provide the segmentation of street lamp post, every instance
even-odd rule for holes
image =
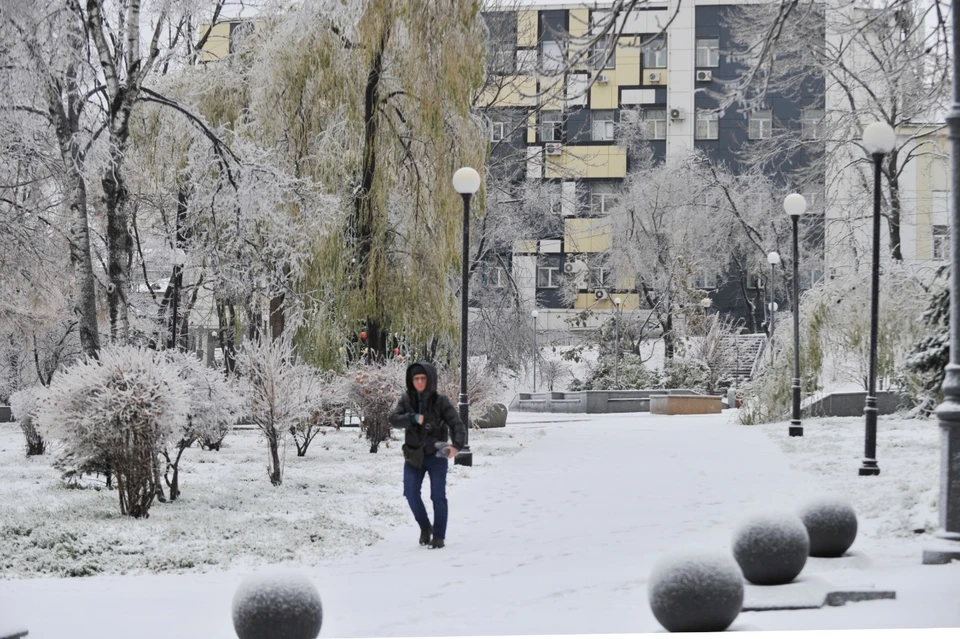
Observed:
[[[613,300],[616,308],[615,321],[615,385],[617,390],[620,390],[619,373],[620,346],[619,344],[619,330],[620,310],[622,302],[621,298],[618,297]]]
[[[463,202],[462,272],[461,297],[461,371],[460,390],[458,406],[461,420],[464,424],[467,435],[463,448],[457,455],[454,462],[458,465],[472,466],[472,453],[469,447],[469,406],[467,389],[468,349],[468,324],[469,248],[470,197],[479,190],[481,183],[480,175],[473,168],[463,167],[456,171],[453,177],[453,185],[456,191],[461,194]]]
[[[880,245],[881,173],[883,157],[892,151],[896,142],[896,134],[891,126],[882,122],[876,122],[866,128],[863,135],[863,146],[874,162],[873,227],[871,282],[870,347],[869,358],[869,386],[864,408],[865,422],[865,456],[858,472],[859,476],[872,476],[879,475],[880,471],[876,457],[877,420],[878,414],[876,395],[876,376],[878,341],[879,269]]]
[[[533,341],[534,345],[533,364],[533,392],[536,393],[536,366],[538,353],[537,338],[537,325],[538,311],[534,309],[531,314],[533,321]]]
[[[801,391],[799,345],[799,259],[798,236],[798,223],[800,216],[806,212],[806,200],[802,195],[795,193],[786,196],[783,205],[785,211],[792,219],[793,280],[793,309],[794,331],[794,375],[792,385],[792,418],[788,433],[790,437],[803,436],[803,430],[800,417]]]
[[[770,265],[770,291],[769,316],[768,327],[770,339],[770,355],[771,365],[773,362],[773,346],[775,322],[775,312],[776,308],[775,297],[775,266],[781,263],[780,255],[776,252],[770,252],[767,257],[768,262]]]
[[[950,360],[945,369],[945,378],[942,387],[944,401],[936,410],[941,436],[941,465],[940,474],[938,543],[924,550],[923,564],[943,564],[960,559],[960,57],[960,9],[955,1],[952,5],[953,43],[953,104],[946,118],[948,124],[952,158],[951,191],[952,203],[950,225],[951,238],[950,251],[950,291],[951,295],[950,326]]]

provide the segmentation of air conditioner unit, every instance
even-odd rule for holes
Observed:
[[[712,71],[708,70],[698,70],[696,73],[696,80],[699,82],[707,82],[712,81]]]
[[[647,75],[647,79],[648,83],[659,83],[661,80],[661,71],[650,71]]]
[[[597,75],[597,77],[596,82],[600,84],[605,84],[609,83],[610,79],[608,75],[603,73],[601,73]]]
[[[670,108],[670,116],[671,120],[683,120],[685,118],[683,109],[679,108]]]
[[[610,298],[606,290],[602,289],[596,289],[595,292],[595,296],[597,300],[601,300]]]
[[[547,143],[545,146],[545,155],[561,155],[562,151],[562,143]]]
[[[563,267],[564,273],[571,274],[575,271],[575,266],[573,262],[566,262]]]

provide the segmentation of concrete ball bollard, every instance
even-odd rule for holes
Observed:
[[[821,497],[807,503],[799,510],[799,515],[808,532],[810,540],[810,556],[834,558],[842,556],[853,544],[857,536],[858,524],[855,511],[849,501],[836,497]]]
[[[322,607],[318,590],[310,580],[300,573],[288,570],[275,570],[253,575],[245,579],[238,588],[233,599],[233,621],[235,630],[239,639],[316,639],[319,635],[322,623]]]
[[[694,554],[690,555],[672,555],[660,560],[651,572],[648,584],[648,598],[651,609],[658,622],[669,632],[717,632],[726,630],[738,616],[742,608],[744,597],[743,576],[736,563],[727,556],[710,554]]]
[[[780,585],[792,582],[803,570],[809,553],[810,543],[808,532],[802,521],[795,515],[788,513],[778,514],[756,515],[746,520],[734,534],[733,545],[733,554],[745,577],[749,582],[759,585]]]

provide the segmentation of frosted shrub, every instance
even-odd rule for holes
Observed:
[[[502,386],[497,376],[484,366],[476,364],[470,364],[468,368],[468,397],[469,413],[472,417],[471,424],[474,428],[478,428],[476,421],[486,415],[501,396]],[[459,401],[460,385],[460,369],[446,366],[438,367],[438,391],[448,396],[456,407]]]
[[[619,367],[619,389],[654,389],[660,387],[660,382],[655,373],[647,369],[640,357],[632,353],[623,353],[620,358]],[[616,361],[614,355],[604,355],[597,363],[585,381],[575,380],[570,386],[570,390],[608,390],[616,388]]]
[[[78,459],[107,461],[116,479],[122,514],[137,518],[146,517],[158,491],[156,461],[161,450],[170,440],[174,431],[186,420],[189,404],[188,389],[175,368],[167,362],[164,354],[135,347],[110,346],[100,350],[98,361],[88,358],[75,364],[56,377],[49,390],[49,398],[37,412],[36,423],[52,436],[62,439]]]
[[[326,378],[318,377],[317,384],[317,395],[313,412],[309,417],[300,420],[296,425],[291,427],[290,431],[297,449],[297,455],[301,457],[305,456],[310,445],[315,437],[329,428],[338,428],[346,406],[346,402],[343,396],[343,380],[339,378]]]
[[[674,357],[666,362],[661,380],[662,387],[669,389],[687,389],[697,391],[716,392],[715,387],[711,389],[711,372],[707,364],[701,361],[690,358]]]
[[[10,396],[11,410],[25,437],[26,451],[27,456],[41,455],[45,452],[46,443],[35,423],[36,413],[42,403],[45,390],[41,385],[17,391]]]
[[[370,453],[376,453],[380,443],[389,437],[389,416],[406,387],[406,363],[400,359],[389,359],[382,363],[368,364],[360,362],[355,365],[348,376],[345,385],[346,396],[351,404],[360,414],[362,428],[371,444]]]
[[[197,358],[189,354],[168,351],[168,358],[188,387],[189,410],[185,420],[174,434],[174,456],[166,446],[162,452],[167,464],[164,478],[169,489],[170,501],[174,500],[180,495],[179,482],[179,465],[184,451],[192,446],[195,442],[216,441],[218,446],[235,421],[242,406],[242,399],[229,384],[220,370],[203,365]]]
[[[273,485],[281,486],[283,467],[281,448],[285,450],[288,433],[303,421],[312,418],[321,391],[317,374],[312,367],[295,363],[292,347],[288,339],[282,338],[276,340],[250,341],[246,343],[238,358],[241,375],[245,381],[246,406],[252,419],[260,429],[268,444],[268,474]]]

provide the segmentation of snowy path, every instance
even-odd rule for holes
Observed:
[[[753,508],[791,508],[817,488],[790,468],[776,444],[759,430],[729,424],[727,415],[675,418],[638,414],[547,425],[547,434],[534,445],[452,490],[447,549],[434,552],[416,546],[417,526],[395,532],[360,555],[306,570],[320,588],[325,610],[323,637],[339,637],[653,632],[659,629],[646,604],[646,575],[663,552],[708,548],[727,551],[733,526]],[[0,622],[28,625],[31,639],[63,637],[216,639],[232,637],[230,601],[242,571],[201,575],[125,577],[0,582]],[[960,626],[960,609],[944,595],[928,596],[960,582],[960,566],[934,567],[912,566],[904,577],[899,601],[858,604],[830,610],[743,614],[735,629],[778,629]],[[552,416],[524,415],[510,421],[514,429]],[[869,542],[854,548],[870,555]],[[402,499],[398,468],[397,500]],[[134,625],[119,628],[119,618]]]

